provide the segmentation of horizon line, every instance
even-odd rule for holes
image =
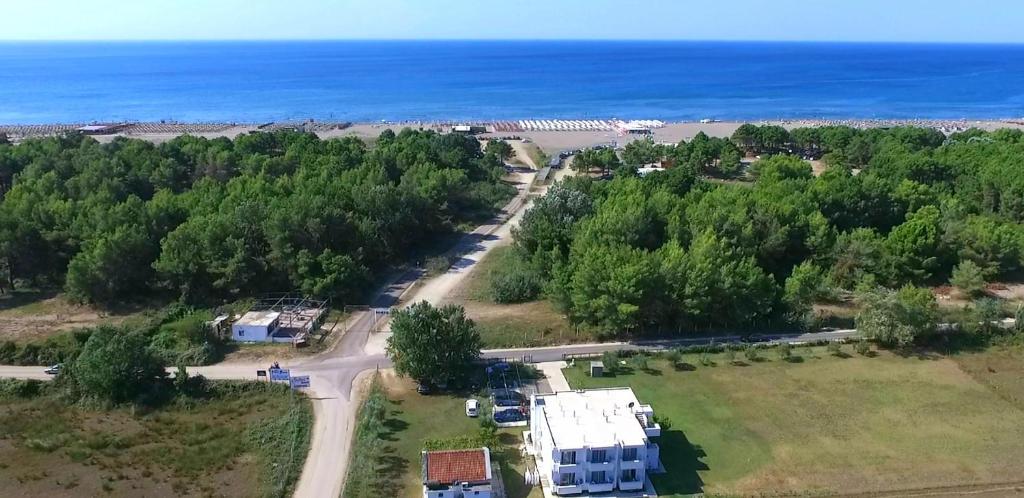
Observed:
[[[691,39],[669,38],[176,38],[100,39],[78,38],[54,39],[0,39],[0,43],[8,44],[21,43],[288,43],[303,42],[307,43],[366,42],[411,42],[434,43],[457,42],[498,43],[558,42],[573,43],[585,42],[598,43],[712,43],[734,44],[751,43],[776,44],[824,44],[847,45],[980,45],[1013,46],[1024,45],[1024,41],[976,41],[902,40],[832,40],[814,39],[792,40],[748,39]]]

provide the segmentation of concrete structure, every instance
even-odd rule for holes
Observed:
[[[264,342],[272,340],[272,335],[277,331],[280,326],[280,313],[273,311],[249,311],[232,324],[232,339],[236,341],[247,342]]]
[[[531,399],[531,412],[530,431],[527,435],[529,450],[535,456],[541,483],[554,495],[573,495],[618,492],[621,496],[633,492],[642,493],[649,488],[647,472],[661,470],[659,446],[650,440],[661,435],[661,427],[653,421],[653,409],[649,406],[640,404],[631,388],[615,388],[577,391],[567,391],[546,395],[534,395]]]
[[[492,498],[492,473],[489,450],[485,447],[465,450],[422,452],[423,498]]]

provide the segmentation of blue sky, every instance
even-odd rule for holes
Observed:
[[[79,0],[14,0],[3,2],[0,39],[19,40],[324,39],[628,39],[832,41],[973,42],[1024,43],[1024,0],[506,0],[109,0],[98,2]]]

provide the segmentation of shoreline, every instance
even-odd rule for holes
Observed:
[[[143,123],[137,122],[105,124],[111,131],[88,132],[99,142],[108,142],[120,136],[160,143],[185,134],[209,138],[234,137],[252,132],[294,129],[314,133],[323,139],[353,136],[364,139],[373,139],[386,129],[397,132],[404,128],[432,129],[441,132],[448,132],[458,125],[477,127],[479,138],[521,138],[530,140],[547,153],[614,142],[626,143],[649,135],[629,134],[626,130],[631,123],[644,123],[654,141],[677,143],[683,140],[690,140],[699,132],[716,137],[729,137],[741,124],[778,125],[788,129],[837,125],[863,129],[902,126],[934,128],[947,134],[974,128],[990,131],[1003,128],[1024,130],[1024,119],[966,119],[952,120],[930,119],[774,119],[739,121],[655,121],[629,122],[612,120],[438,121],[350,122],[308,120],[265,123],[193,123],[171,122]],[[5,133],[14,143],[31,138],[59,135],[97,124],[66,123],[62,124],[0,125],[0,133]],[[552,129],[522,127],[534,124]]]

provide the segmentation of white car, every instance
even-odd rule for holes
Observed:
[[[470,399],[466,401],[465,408],[466,415],[469,417],[477,417],[479,413],[479,401],[475,399]]]

